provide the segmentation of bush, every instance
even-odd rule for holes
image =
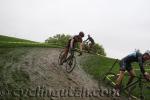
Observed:
[[[106,56],[105,50],[104,50],[103,46],[96,43],[93,48],[95,49],[96,53],[100,54],[104,56]]]
[[[66,45],[70,37],[71,39],[71,36],[69,35],[62,34],[58,34],[52,37],[50,37],[46,40],[44,41],[47,43],[52,43],[64,46]]]

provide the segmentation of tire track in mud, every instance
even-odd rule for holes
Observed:
[[[29,74],[30,80],[31,81],[29,87],[35,89],[40,86],[42,87],[42,86],[46,87],[46,89],[58,90],[63,89],[67,89],[71,87],[74,88],[80,88],[82,89],[83,87],[89,89],[98,89],[98,83],[97,81],[92,79],[92,77],[85,72],[83,70],[80,65],[77,65],[73,71],[73,72],[69,74],[69,73],[66,72],[64,66],[59,66],[58,63],[58,57],[61,50],[62,49],[52,48],[29,48],[24,52],[28,52],[21,58],[20,62],[17,63],[20,67],[22,69]],[[116,98],[118,99],[114,99],[111,97],[70,97],[64,97],[60,98],[60,97],[53,98],[47,97],[43,97],[45,98],[32,98],[29,100],[122,100],[124,99]],[[77,61],[78,63],[78,58]],[[21,49],[20,47],[19,49]]]

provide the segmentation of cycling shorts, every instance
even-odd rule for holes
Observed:
[[[129,71],[133,69],[131,63],[128,63],[124,61],[120,61],[120,70],[123,71],[127,71],[125,70]]]

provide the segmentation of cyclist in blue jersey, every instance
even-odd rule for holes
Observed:
[[[122,81],[124,77],[125,71],[127,70],[129,74],[130,77],[128,82],[127,85],[129,85],[133,80],[135,76],[135,73],[131,65],[134,61],[135,62],[139,63],[139,65],[141,72],[146,79],[149,80],[150,80],[150,74],[145,71],[144,66],[144,62],[148,60],[150,60],[150,51],[147,51],[143,54],[142,54],[138,51],[135,52],[123,58],[120,62],[120,73],[118,79],[116,80],[116,84],[115,88],[116,92],[116,96],[119,96],[120,95],[119,91],[120,93],[120,86]]]

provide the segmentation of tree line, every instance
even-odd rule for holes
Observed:
[[[48,43],[60,45],[65,47],[68,42],[68,41],[71,37],[71,35],[59,34],[57,34],[52,37],[50,37],[44,41],[47,43]],[[97,43],[95,43],[94,47],[93,47],[95,51],[95,53],[97,53],[101,55],[106,56],[105,50],[104,50],[103,46]],[[77,47],[78,47],[78,46],[77,45]]]

